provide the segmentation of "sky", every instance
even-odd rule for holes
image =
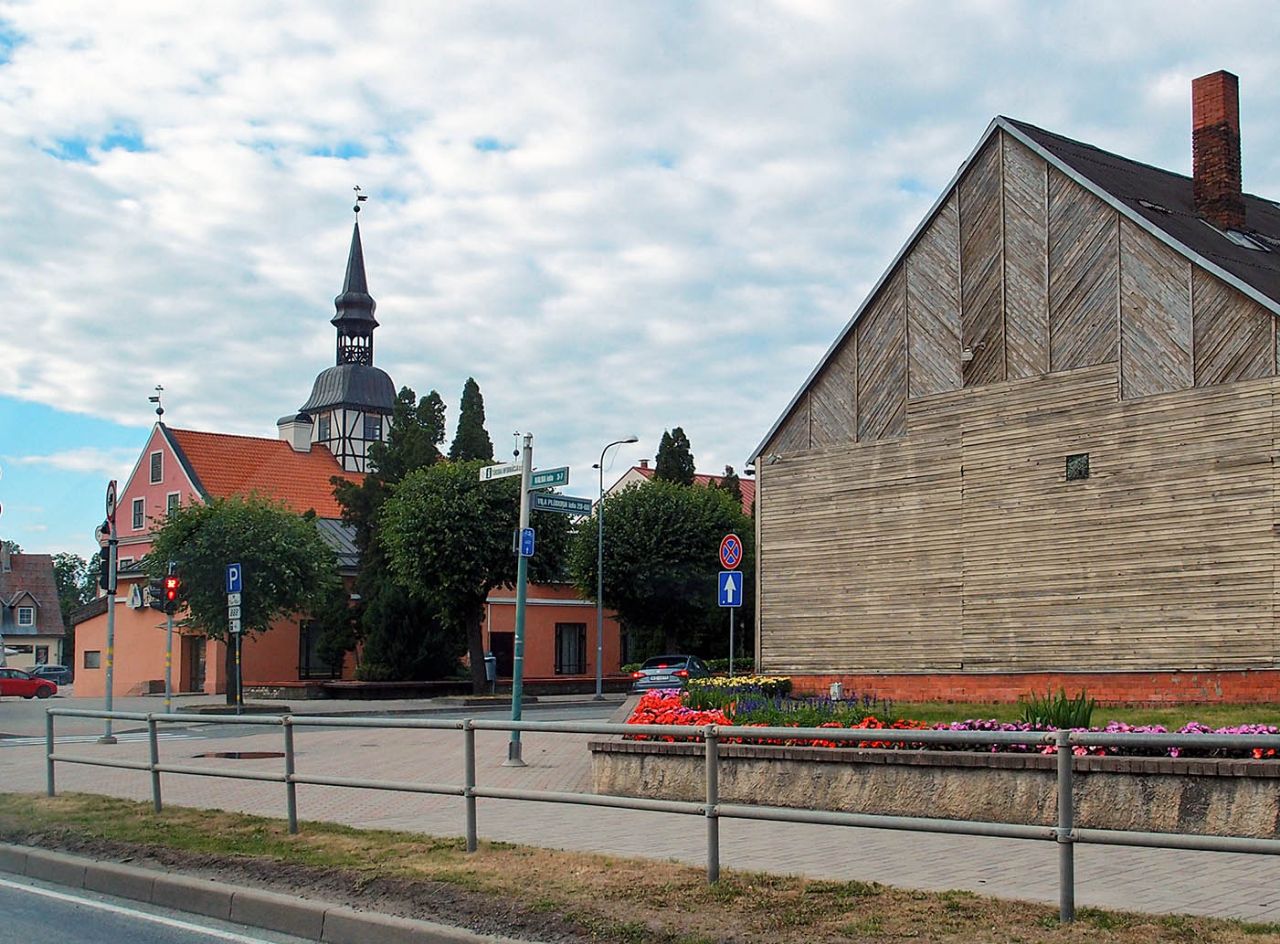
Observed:
[[[477,378],[499,460],[511,454],[516,431],[533,433],[535,466],[571,466],[570,494],[594,496],[602,446],[633,434],[641,441],[610,452],[606,486],[641,458],[653,458],[664,429],[684,428],[702,473],[741,467],[998,113],[1180,173],[1190,173],[1190,79],[1224,67],[1240,76],[1244,189],[1280,199],[1280,23],[1270,2],[746,2],[224,2],[209,4],[0,1],[0,305],[0,535],[33,552],[92,552],[108,479],[126,479],[155,419],[148,398],[160,384],[170,426],[275,437],[275,419],[297,408],[334,355],[333,298],[340,290],[351,231],[353,186],[369,196],[360,218],[370,290],[378,303],[375,360],[401,386],[441,392],[452,432],[465,379]]]

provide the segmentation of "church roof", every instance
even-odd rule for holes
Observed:
[[[386,372],[371,365],[348,363],[327,368],[316,377],[310,398],[300,408],[302,412],[312,414],[322,410],[337,408],[370,409],[376,412],[390,414],[395,402],[395,391],[393,382]]]
[[[358,221],[354,225],[347,266],[342,293],[335,298],[336,314],[330,322],[336,324],[346,321],[366,321],[371,323],[371,327],[378,326],[374,314],[376,303],[368,291],[368,288]]]
[[[314,444],[309,452],[297,452],[284,440],[177,429],[162,427],[177,456],[197,489],[207,497],[225,498],[253,493],[282,502],[300,514],[312,509],[320,518],[341,518],[342,509],[333,494],[332,476],[338,476],[357,481],[363,476],[345,471],[326,446]]]

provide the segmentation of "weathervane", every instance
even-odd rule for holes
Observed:
[[[359,204],[366,201],[368,197],[361,193],[361,187],[358,185],[352,187],[356,194],[355,198],[356,202],[352,210],[357,214],[360,212],[361,208]]]
[[[162,419],[164,412],[161,400],[161,396],[164,389],[162,385],[157,384],[155,387],[156,394],[149,397],[149,402],[156,404],[156,415]]]

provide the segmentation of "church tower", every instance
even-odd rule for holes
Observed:
[[[368,290],[358,218],[353,231],[342,293],[335,298],[336,315],[330,320],[336,329],[336,364],[317,375],[310,397],[292,422],[305,425],[307,418],[311,421],[311,442],[327,446],[346,471],[365,473],[368,445],[386,438],[395,398],[394,386],[390,376],[373,364],[373,332],[379,326],[373,315],[377,305]],[[357,201],[354,212],[361,210]]]

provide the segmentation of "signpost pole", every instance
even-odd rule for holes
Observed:
[[[172,657],[173,635],[173,613],[168,613],[166,623],[165,677],[165,713],[172,713]]]
[[[113,711],[114,650],[115,612],[117,581],[117,560],[118,534],[116,526],[116,480],[111,480],[107,490],[108,546],[108,578],[106,592],[107,608],[105,686],[104,708],[107,713]],[[108,717],[105,721],[104,734],[97,742],[103,744],[113,744],[118,743],[112,732],[112,720]]]
[[[729,608],[729,676],[731,680],[734,676],[734,667],[733,663],[734,653],[734,622],[735,608]]]
[[[241,715],[243,711],[243,686],[242,659],[242,643],[243,637],[242,633],[235,634],[236,644],[236,656],[235,660],[236,672],[236,714]]]
[[[523,663],[528,559],[521,548],[517,548],[518,557],[517,566],[515,630],[513,652],[512,703],[511,715],[512,721],[520,721],[522,716]],[[530,511],[530,492],[532,465],[532,433],[526,433],[523,438],[519,520],[520,533],[522,537],[529,525]],[[522,759],[520,731],[514,729],[510,735],[508,758],[502,766],[519,767],[527,766]]]

